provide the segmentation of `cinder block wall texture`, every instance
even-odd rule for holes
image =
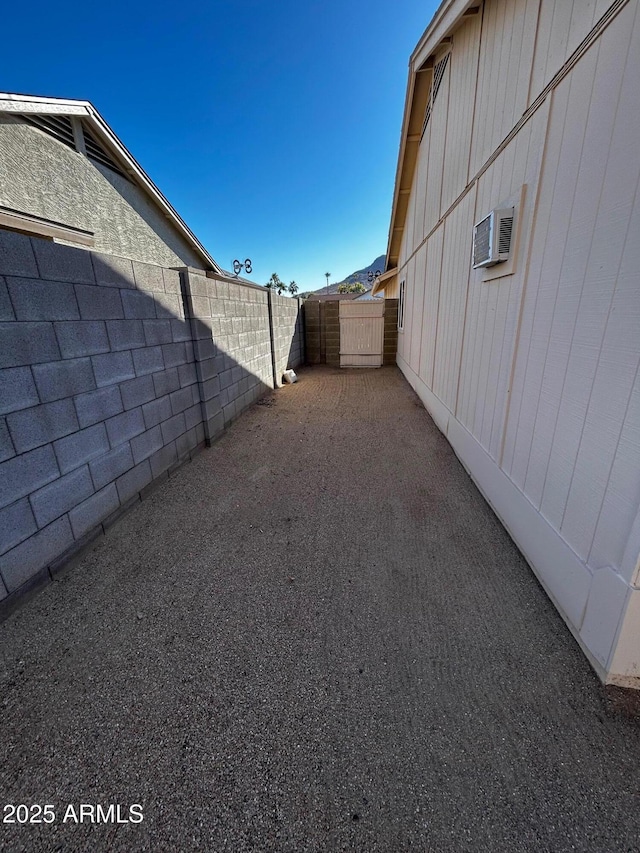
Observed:
[[[322,351],[323,325],[324,316],[321,313],[321,305],[320,301],[309,299],[305,301],[304,310],[305,336],[305,355],[307,364],[316,364],[323,363],[325,359]]]
[[[268,293],[264,288],[245,286],[209,278],[186,269],[182,274],[188,296],[187,305],[197,361],[197,369],[202,395],[202,411],[206,438],[212,440],[243,410],[274,386],[269,324]]]
[[[223,430],[238,414],[274,384],[266,291],[209,278],[186,269],[180,271],[73,248],[0,230],[0,588],[1,610],[6,612],[23,593],[48,580],[114,522],[125,511]],[[281,311],[289,330],[293,326],[288,311],[297,310],[297,299]],[[276,329],[273,335],[285,345],[286,332]]]
[[[272,304],[273,330],[274,338],[273,342],[276,384],[281,384],[284,371],[289,367],[294,368],[304,362],[304,323],[300,300],[283,297],[272,292],[271,296]]]

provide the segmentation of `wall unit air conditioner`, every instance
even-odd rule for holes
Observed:
[[[508,208],[497,208],[493,210],[484,218],[474,226],[473,241],[473,269],[489,267],[509,259],[514,233],[514,207]]]

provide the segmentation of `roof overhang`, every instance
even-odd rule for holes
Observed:
[[[388,271],[397,267],[421,138],[424,118],[430,91],[435,54],[447,45],[453,32],[465,17],[476,14],[480,11],[482,0],[444,0],[413,52],[409,62],[409,76],[404,111],[387,248],[386,267]]]
[[[377,278],[371,291],[373,297],[381,291],[384,291],[387,286],[391,284],[393,280],[397,275],[397,267],[388,270]]]
[[[0,93],[0,113],[56,115],[80,118],[88,123],[91,131],[105,148],[121,166],[126,175],[146,193],[161,210],[167,219],[181,235],[203,262],[206,269],[221,273],[221,269],[175,210],[89,101],[73,100],[7,93]]]

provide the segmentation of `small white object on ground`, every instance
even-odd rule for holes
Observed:
[[[295,373],[292,369],[289,369],[284,372],[283,377],[284,381],[290,384],[297,382],[297,377]]]

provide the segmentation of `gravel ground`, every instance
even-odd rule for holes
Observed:
[[[397,853],[404,851],[537,851],[636,851],[640,849],[639,721],[613,704],[512,543],[397,370],[300,370],[300,381],[255,405],[217,442],[126,516],[79,565],[1,624],[0,777],[5,803],[53,804],[54,823],[1,826],[0,850],[17,851],[351,851]],[[130,804],[142,805],[142,823],[76,823],[67,806],[120,804],[122,821],[131,816]]]

